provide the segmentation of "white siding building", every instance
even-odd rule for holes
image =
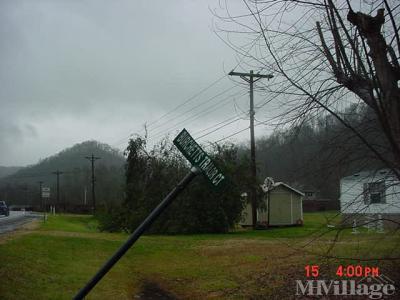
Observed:
[[[389,219],[399,223],[400,219],[400,182],[389,169],[383,169],[382,170],[366,172],[366,171],[342,178],[340,184],[340,205],[344,220],[348,223],[363,219],[363,217]],[[389,221],[393,225],[397,224]]]

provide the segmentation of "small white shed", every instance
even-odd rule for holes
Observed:
[[[285,183],[281,182],[274,183],[272,180],[267,188],[265,184],[261,186],[264,192],[263,198],[257,210],[257,222],[261,227],[272,226],[278,226],[303,225],[303,217],[302,202],[304,194]],[[252,211],[250,203],[247,203],[242,214],[242,219],[239,225],[246,226],[252,226]]]
[[[370,217],[392,220],[396,222],[400,221],[400,183],[396,176],[388,168],[374,171],[364,171],[342,178],[340,182],[340,200],[341,212],[343,216],[343,220],[348,223],[353,222],[357,216],[359,220],[363,217]]]

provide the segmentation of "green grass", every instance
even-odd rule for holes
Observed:
[[[46,222],[41,226],[40,230],[45,230],[49,231],[54,230],[58,231],[79,232],[97,232],[98,223],[96,219],[92,216],[84,215],[61,215],[55,216],[49,215]]]
[[[266,230],[244,230],[223,234],[173,235],[164,236],[156,235],[143,236],[89,295],[88,299],[133,299],[135,295],[141,291],[144,282],[155,283],[162,288],[182,298],[191,299],[202,299],[206,298],[225,299],[272,298],[280,293],[282,299],[294,292],[289,285],[296,279],[303,279],[305,264],[331,265],[323,269],[332,273],[336,264],[355,262],[339,259],[326,259],[319,255],[326,253],[336,231],[327,232],[327,220],[332,219],[336,212],[305,214],[305,225],[301,227],[278,228]],[[49,217],[48,221],[28,234],[17,236],[0,244],[0,299],[70,299],[129,236],[124,233],[101,233],[96,230],[97,222],[92,216],[59,215]],[[368,234],[364,232],[354,237],[348,230],[341,233],[337,242],[329,254],[343,257],[370,258],[396,251],[400,241],[398,234],[388,235]],[[329,224],[338,224],[339,220],[330,220]],[[382,262],[370,262],[377,264]]]

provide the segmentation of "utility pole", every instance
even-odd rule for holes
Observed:
[[[84,190],[84,205],[86,208],[87,202],[87,188],[85,185]]]
[[[56,175],[57,175],[57,200],[55,206],[59,205],[60,201],[58,200],[60,200],[60,196],[59,181],[59,176],[65,172],[63,172],[58,170],[54,172],[51,172]]]
[[[42,192],[42,187],[43,181],[39,181],[38,184],[39,182],[39,194],[40,198],[39,196],[40,201],[40,205],[44,206],[43,205]],[[44,209],[45,211],[45,206]]]
[[[228,74],[231,76],[238,76],[242,79],[249,83],[250,87],[250,141],[251,159],[251,163],[250,167],[252,184],[251,186],[250,197],[252,209],[252,224],[254,230],[257,226],[257,193],[256,184],[257,180],[256,169],[255,146],[254,127],[254,117],[255,113],[254,108],[254,100],[253,89],[254,83],[263,78],[271,79],[274,75],[268,74],[269,75],[254,74],[252,69],[249,73],[236,72],[232,71]]]
[[[95,179],[94,166],[94,162],[99,159],[102,159],[99,157],[95,157],[93,153],[92,154],[91,156],[84,157],[87,159],[91,161],[92,177],[92,199],[93,213],[95,213],[96,209],[95,189]]]

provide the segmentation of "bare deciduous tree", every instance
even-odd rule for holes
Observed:
[[[400,6],[396,1],[352,1],[314,0],[307,1],[269,0],[262,1],[248,0],[242,2],[248,13],[234,15],[234,9],[226,3],[220,6],[224,13],[215,12],[219,21],[215,30],[221,38],[244,58],[242,65],[260,70],[267,70],[275,74],[275,81],[262,87],[266,92],[265,103],[269,103],[272,97],[279,107],[286,107],[283,113],[279,113],[272,119],[279,118],[278,124],[291,124],[314,118],[322,113],[331,114],[346,127],[351,130],[356,138],[380,161],[400,178],[400,90],[398,84],[400,77],[399,56],[400,46],[398,30],[398,17]],[[384,143],[377,145],[345,119],[342,113],[348,105],[354,103],[368,106],[374,113],[380,127],[375,129],[386,138]]]

